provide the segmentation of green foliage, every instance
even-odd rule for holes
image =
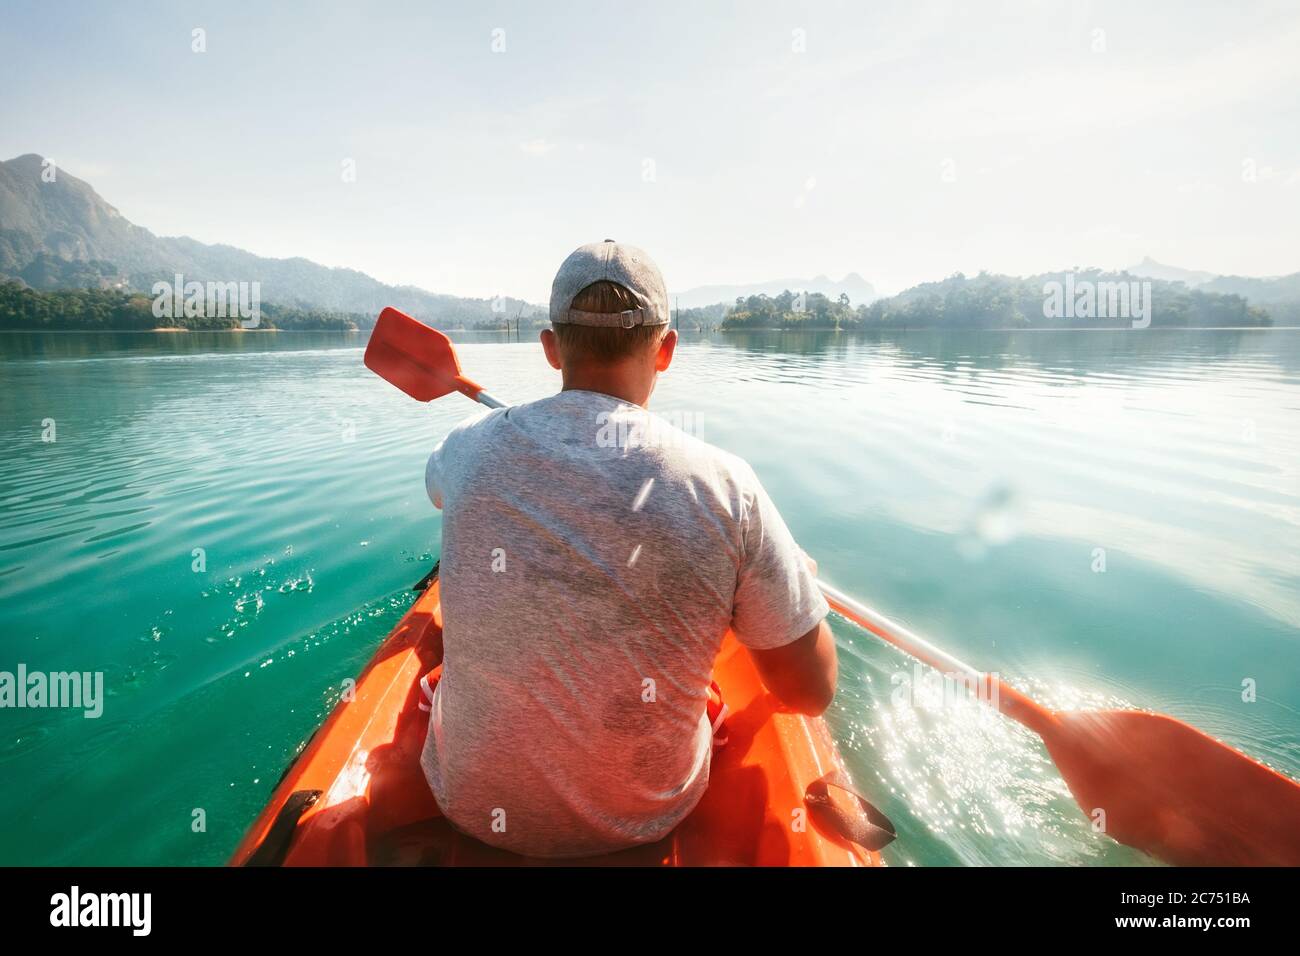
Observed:
[[[835,302],[818,293],[807,295],[802,301],[790,290],[774,297],[762,295],[739,298],[722,323],[723,329],[852,330],[889,329],[979,329],[1131,327],[1130,317],[1087,318],[1047,317],[1044,310],[1047,282],[1065,282],[1065,272],[1022,278],[982,273],[971,279],[959,273],[938,282],[923,283],[893,297],[852,308],[845,295]],[[1152,327],[1244,327],[1272,325],[1269,311],[1250,305],[1243,296],[1188,289],[1183,283],[1144,279],[1127,274],[1086,270],[1073,273],[1075,283],[1150,282]]]
[[[728,307],[726,303],[719,303],[712,305],[692,308],[676,309],[673,313],[674,326],[683,331],[701,331],[715,329],[722,324],[728,313]]]
[[[857,328],[862,326],[861,310],[853,310],[846,295],[835,301],[820,293],[801,294],[787,290],[774,297],[763,294],[737,298],[734,307],[721,324],[724,329],[840,330]]]
[[[982,273],[971,279],[959,273],[938,282],[924,283],[890,298],[855,307],[844,294],[835,301],[818,292],[801,296],[788,290],[776,296],[761,294],[737,299],[734,305],[682,310],[678,324],[688,330],[722,327],[727,330],[766,329],[840,331],[883,329],[979,329],[1129,327],[1129,318],[1049,318],[1044,315],[1045,283],[1064,281],[1064,272],[1021,278]],[[212,331],[238,328],[238,318],[154,318],[151,296],[119,286],[75,289],[32,289],[21,281],[0,281],[0,329],[47,330],[149,330],[160,326]],[[1091,270],[1074,273],[1076,283],[1151,281],[1152,327],[1247,327],[1272,325],[1274,315],[1288,324],[1300,317],[1300,309],[1295,302],[1271,303],[1267,309],[1251,305],[1240,295],[1189,289],[1182,283],[1139,278]],[[349,330],[373,327],[376,315],[262,303],[260,328],[292,330]],[[491,313],[487,301],[446,298],[437,308],[417,316],[440,329],[503,329],[512,316]],[[82,281],[116,282],[112,265],[90,261],[77,266]],[[66,267],[43,259],[31,278],[66,278]],[[523,329],[546,325],[546,312],[519,316]]]
[[[20,279],[0,277],[0,330],[64,330],[139,331],[157,328],[181,328],[195,330],[227,330],[239,327],[239,318],[156,318],[152,312],[153,296],[140,291],[144,279],[122,279],[113,265],[103,262],[71,262],[43,256],[37,258]],[[533,314],[530,308],[516,300],[513,312],[493,313],[491,300],[472,300],[446,296],[429,296],[429,301],[419,308],[399,299],[390,303],[441,329],[504,330],[508,319],[512,330],[517,318],[522,331],[548,324],[544,310]],[[368,313],[310,307],[300,302],[284,304],[262,302],[258,328],[288,330],[351,330],[372,328],[383,305]],[[58,287],[74,282],[86,288]]]
[[[26,266],[17,272],[17,277],[33,289],[82,288],[125,288],[127,284],[113,264],[100,260],[67,260],[42,252],[36,254]]]
[[[239,318],[195,318],[159,319],[154,316],[152,296],[121,289],[69,289],[44,291],[25,287],[21,282],[0,282],[0,328],[15,330],[110,330],[143,331],[161,327],[197,330],[226,330],[239,327]],[[337,312],[281,307],[266,303],[260,307],[260,328],[319,330],[347,330],[373,324],[373,317]]]

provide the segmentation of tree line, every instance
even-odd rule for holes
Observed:
[[[0,283],[0,328],[12,330],[90,330],[145,331],[160,327],[196,330],[228,330],[241,327],[239,317],[180,317],[160,319],[154,316],[152,295],[121,289],[80,289],[34,290],[16,281]],[[374,318],[355,314],[262,304],[258,328],[314,330],[348,330],[374,324]]]
[[[1021,328],[1130,327],[1129,317],[1045,315],[1046,285],[1064,280],[1064,272],[1021,278],[981,273],[971,279],[959,273],[940,281],[924,283],[892,297],[854,306],[845,294],[834,300],[823,294],[787,291],[775,296],[763,294],[737,298],[734,304],[682,310],[676,318],[683,329],[873,330],[877,329],[1011,329]],[[151,295],[122,288],[34,289],[19,281],[0,281],[0,330],[147,330],[164,327],[198,330],[228,330],[240,327],[239,317],[196,317],[156,318]],[[1250,305],[1242,295],[1199,291],[1178,283],[1089,270],[1072,273],[1072,285],[1149,284],[1150,324],[1161,327],[1247,327],[1272,325],[1271,311],[1279,309],[1285,321],[1296,311],[1294,303],[1271,304],[1268,309]],[[260,307],[260,329],[348,331],[373,327],[375,315],[264,303]],[[512,318],[504,315],[482,322],[453,311],[453,315],[419,316],[442,328],[502,329]],[[520,326],[532,329],[547,322],[545,312],[520,318]]]
[[[849,330],[894,329],[1014,329],[1019,328],[1132,327],[1130,315],[1077,315],[1048,314],[1048,283],[1064,283],[1067,273],[1058,273],[1022,278],[981,273],[973,279],[959,273],[940,281],[924,283],[892,297],[853,306],[845,294],[834,300],[820,293],[804,294],[789,290],[776,296],[758,295],[738,298],[721,321],[722,329]],[[1272,325],[1268,310],[1251,305],[1241,295],[1203,292],[1178,283],[1086,269],[1072,274],[1071,287],[1135,285],[1135,293],[1148,283],[1151,325],[1163,327],[1244,327]]]
[[[0,329],[36,331],[52,330],[119,331],[146,331],[158,328],[178,328],[196,331],[229,331],[240,327],[240,317],[155,317],[154,297],[146,293],[119,288],[32,289],[20,281],[0,281]],[[283,330],[346,331],[372,328],[378,315],[261,303],[258,328]],[[454,311],[448,315],[419,317],[441,328],[501,329],[506,318],[476,321]],[[520,325],[526,329],[536,323],[533,317],[523,316]]]

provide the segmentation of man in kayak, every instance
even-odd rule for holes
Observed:
[[[693,809],[707,787],[713,733],[707,710],[712,665],[728,627],[748,650],[768,689],[786,706],[812,715],[824,711],[834,695],[837,657],[813,569],[747,463],[673,427],[645,409],[660,374],[670,368],[676,345],[663,278],[647,254],[634,247],[608,240],[580,247],[565,260],[555,278],[550,303],[551,327],[540,335],[546,359],[562,376],[562,392],[540,401],[484,414],[456,427],[432,453],[426,470],[427,493],[444,514],[441,565],[444,660],[421,762],[437,802],[451,824],[481,841],[526,855],[572,857],[604,853],[663,838]]]

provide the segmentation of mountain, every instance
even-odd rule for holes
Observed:
[[[874,287],[857,273],[850,273],[837,283],[823,274],[811,279],[796,278],[755,282],[747,284],[700,286],[677,293],[670,293],[670,301],[674,308],[696,308],[721,303],[732,305],[737,298],[762,294],[776,296],[785,291],[803,291],[809,293],[820,293],[833,300],[838,300],[841,293],[847,294],[853,305],[868,304],[876,298]]]
[[[1253,305],[1266,306],[1278,324],[1293,325],[1300,321],[1300,272],[1282,276],[1258,277],[1227,275],[1184,269],[1159,263],[1147,256],[1141,263],[1127,270],[1130,274],[1159,280],[1185,283],[1188,288],[1195,288],[1203,292],[1242,296]]]
[[[1183,282],[1190,288],[1195,287],[1215,278],[1215,274],[1209,272],[1185,269],[1160,263],[1147,256],[1138,264],[1125,270],[1132,275],[1172,282]]]
[[[171,281],[177,272],[188,280],[259,282],[262,301],[288,307],[374,315],[389,304],[440,326],[497,324],[519,313],[530,316],[541,308],[513,298],[492,301],[443,295],[410,286],[389,286],[357,270],[327,267],[302,258],[276,259],[258,256],[233,246],[206,244],[187,237],[160,237],[126,219],[87,183],[59,169],[53,182],[42,181],[43,158],[30,153],[0,163],[0,278],[15,278],[34,288],[127,288],[147,292],[156,280]]]
[[[1248,298],[1255,304],[1271,304],[1300,301],[1300,271],[1286,276],[1270,277],[1216,276],[1200,288],[1204,290],[1229,294],[1237,294]]]

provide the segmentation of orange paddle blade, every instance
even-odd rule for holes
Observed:
[[[1051,729],[1040,730],[1048,750],[1079,805],[1098,827],[1115,839],[1175,865],[1300,865],[1300,785],[1180,720],[1164,715],[1139,711],[1097,711],[1057,712]]]
[[[1176,718],[1142,711],[1052,711],[991,674],[978,671],[871,608],[819,580],[818,584],[835,610],[887,642],[947,675],[971,675],[990,691],[982,698],[1039,735],[1081,808],[1098,828],[1113,838],[1170,863],[1186,865],[1300,865],[1300,785]]]
[[[450,339],[444,334],[391,307],[383,310],[371,334],[364,356],[364,362],[367,367],[412,397],[427,402],[455,391],[476,399],[481,388],[463,376]]]

